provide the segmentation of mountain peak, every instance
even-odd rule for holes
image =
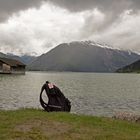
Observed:
[[[106,48],[116,50],[121,50],[119,48],[117,49],[112,46],[105,43],[99,43],[94,41],[88,40],[86,41],[73,41],[69,43],[63,43],[60,45],[66,44],[64,45],[71,46],[75,45],[75,46],[80,44],[82,46],[86,46],[86,47],[90,46],[91,48],[91,46],[95,47]]]

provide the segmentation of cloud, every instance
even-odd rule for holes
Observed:
[[[107,11],[112,12],[119,13],[123,11],[123,10],[130,9],[139,9],[140,7],[140,1],[138,0],[47,0],[53,2],[54,4],[59,5],[59,6],[64,8],[69,9],[69,10],[74,12],[79,11],[89,10],[90,9],[97,8],[102,11],[105,12]]]
[[[139,48],[140,42],[139,38],[140,34],[140,31],[139,33],[140,27],[140,11],[134,14],[131,14],[132,10],[125,10],[120,16],[112,25],[101,33],[102,32],[92,35],[94,36],[90,36],[90,39],[94,38],[96,41],[103,42],[110,44],[112,44],[116,49],[116,47],[122,49],[127,50],[131,50],[140,53],[140,46]]]
[[[84,23],[82,28],[81,31],[80,35],[82,39],[90,37],[93,33],[99,32],[102,28],[103,27],[105,26],[106,18],[105,20],[106,16],[105,14],[104,14],[96,8],[95,9],[84,12],[86,13],[86,15],[84,19]]]
[[[36,9],[34,8],[23,11],[18,14],[13,15],[7,22],[3,23],[0,24],[0,33],[1,31],[0,38],[0,51],[5,52],[12,52],[13,50],[18,54],[23,54],[25,53],[34,54],[36,53],[38,55],[45,52],[53,47],[58,44],[64,42],[75,40],[80,40],[79,35],[79,33],[84,23],[84,19],[86,15],[86,14],[90,13],[89,11],[85,12],[73,13],[68,12],[70,11],[55,6],[49,3],[46,3],[39,8],[41,9]]]
[[[92,40],[96,41],[100,43],[104,43],[111,44],[115,48],[125,49],[123,50],[129,49],[140,53],[140,49],[139,46],[140,42],[139,38],[140,34],[139,29],[140,31],[140,11],[136,5],[136,1],[138,5],[138,1],[134,0],[135,4],[130,0],[127,0],[127,7],[133,6],[137,9],[130,8],[132,9],[124,9],[116,15],[113,14],[113,6],[112,10],[104,12],[106,6],[112,0],[107,0],[107,4],[102,1],[98,0],[100,2],[99,4],[95,1],[97,4],[95,7],[92,5],[93,1],[87,0],[87,4],[85,9],[81,6],[81,10],[71,11],[70,8],[63,8],[57,4],[48,1],[43,3],[39,8],[34,8],[32,7],[25,10],[20,10],[20,12],[13,14],[7,21],[0,24],[0,52],[12,53],[20,55],[24,54],[39,55],[46,52],[54,47],[60,43],[81,40]],[[124,3],[126,3],[126,0],[121,0],[122,8]],[[116,4],[115,0],[111,4]],[[72,5],[71,1],[68,2]],[[87,7],[91,5],[91,8]],[[104,9],[103,6],[100,5],[104,5]],[[119,9],[118,7],[115,9]],[[81,5],[82,0],[80,4]]]
[[[115,22],[115,20],[119,18],[120,14],[121,14],[125,11],[131,9],[132,9],[134,14],[135,13],[140,10],[140,0],[48,0],[55,4],[72,12],[87,11],[85,10],[97,9],[103,13],[104,13],[106,19],[100,28],[100,29],[107,28],[114,22]],[[93,30],[93,29],[94,28],[90,29]],[[92,16],[91,17],[92,19]],[[87,21],[88,23],[88,20]]]
[[[41,3],[43,0],[0,0],[0,22],[4,21],[5,20],[12,15],[12,14],[17,12],[23,10],[33,7],[39,7]]]

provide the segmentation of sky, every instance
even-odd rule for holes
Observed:
[[[61,43],[68,43],[72,41],[81,41],[90,40],[99,43],[107,44],[111,46],[115,49],[130,50],[135,52],[140,53],[140,0],[0,0],[0,52],[7,53],[12,53],[18,55],[35,55],[37,56],[47,52]]]

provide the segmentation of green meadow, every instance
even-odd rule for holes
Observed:
[[[120,120],[116,120],[112,118],[100,117],[89,116],[72,114],[71,113],[55,112],[49,113],[42,110],[30,109],[21,109],[19,110],[9,111],[5,111],[1,110],[0,113],[0,140],[140,140],[140,124],[138,123],[134,123]]]

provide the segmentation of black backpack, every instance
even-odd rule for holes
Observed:
[[[44,89],[48,88],[46,84],[42,87],[42,89],[40,95],[40,102],[41,106],[45,109],[44,110],[49,112],[54,111],[61,111],[70,112],[71,108],[71,103],[68,98],[66,98],[60,90],[55,85],[52,95],[53,93],[53,96],[49,98],[53,98],[55,99],[55,102],[54,103],[48,102],[50,103],[45,103],[45,102],[42,97],[42,92],[43,94]],[[51,94],[50,92],[49,94]],[[52,99],[48,99],[50,100]],[[59,96],[60,95],[62,96]]]

